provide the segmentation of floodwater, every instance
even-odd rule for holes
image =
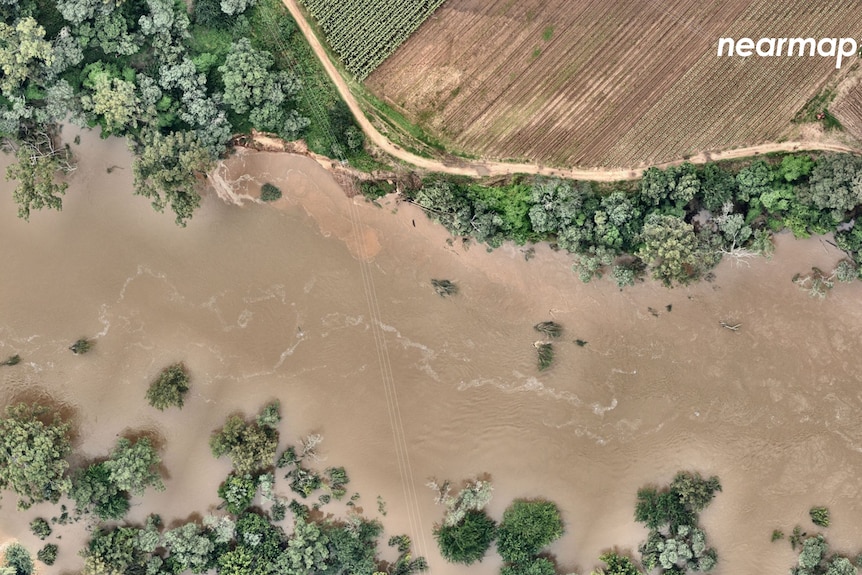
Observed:
[[[862,409],[862,283],[837,285],[825,300],[810,299],[790,279],[814,265],[830,270],[841,254],[826,242],[779,237],[775,258],[738,266],[724,261],[712,282],[669,290],[650,282],[620,292],[605,280],[583,285],[570,270],[568,257],[540,245],[529,262],[515,245],[493,251],[451,242],[414,207],[385,198],[379,207],[360,198],[348,199],[319,165],[304,157],[248,152],[229,159],[214,178],[223,197],[210,192],[186,230],[131,193],[130,159],[123,143],[85,133],[62,213],[33,213],[30,224],[17,220],[9,192],[0,193],[0,358],[19,352],[22,364],[0,368],[3,400],[46,392],[76,421],[76,447],[85,459],[105,455],[120,434],[147,433],[163,446],[167,490],[133,499],[133,519],[157,511],[168,525],[211,511],[228,462],[212,460],[206,440],[230,412],[252,413],[275,397],[283,403],[282,444],[312,432],[324,434],[322,465],[345,465],[366,515],[380,518],[390,533],[408,532],[435,573],[492,575],[501,566],[495,554],[469,568],[448,565],[439,557],[430,531],[443,514],[424,485],[430,477],[460,479],[488,473],[497,489],[489,510],[497,519],[513,497],[546,497],[560,504],[567,534],[550,549],[562,573],[591,571],[600,553],[612,547],[634,551],[647,532],[632,520],[636,489],[647,483],[667,483],[680,468],[720,476],[724,490],[700,519],[720,557],[717,575],[785,572],[794,562],[788,543],[769,543],[772,529],[806,525],[809,506],[824,503],[834,512],[829,539],[839,551],[856,554],[862,536],[862,424],[855,418]],[[157,412],[144,402],[145,388],[162,367],[179,360],[187,364],[193,383],[182,411]],[[553,368],[540,374],[536,369],[533,323],[552,319],[565,327]],[[31,516],[58,514],[45,506],[18,515],[7,492],[0,515],[0,535],[18,537],[34,551],[41,545],[26,529]],[[73,572],[81,566],[75,551],[85,537],[80,523],[60,543],[60,560],[52,572]],[[286,196],[270,207],[246,200],[266,180],[281,186]],[[461,289],[455,297],[440,298],[429,285],[432,278],[453,279]],[[82,335],[96,340],[92,353],[78,357],[66,348]],[[377,495],[386,502],[386,517],[378,512]],[[721,321],[742,326],[735,332],[722,328]]]

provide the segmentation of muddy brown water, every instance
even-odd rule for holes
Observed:
[[[446,565],[435,549],[430,529],[442,516],[425,484],[429,477],[460,479],[487,472],[497,488],[489,510],[497,519],[512,498],[544,496],[560,504],[567,534],[550,548],[562,572],[589,572],[605,549],[634,550],[646,532],[631,520],[636,490],[646,483],[665,483],[681,468],[720,476],[724,489],[701,519],[720,556],[718,575],[786,572],[794,559],[787,543],[769,544],[771,530],[806,523],[809,506],[824,503],[834,512],[829,538],[837,549],[854,554],[862,548],[862,425],[856,419],[862,405],[862,284],[838,285],[824,301],[809,298],[790,282],[794,273],[835,264],[841,253],[817,238],[800,241],[781,235],[774,259],[718,266],[715,281],[669,290],[649,282],[621,292],[605,280],[583,285],[571,272],[569,258],[540,245],[529,262],[517,245],[488,252],[481,246],[449,245],[446,233],[413,207],[385,198],[378,207],[359,198],[348,199],[320,166],[303,157],[247,152],[228,160],[214,179],[223,198],[210,192],[186,230],[131,193],[130,159],[122,142],[84,135],[62,213],[34,212],[30,224],[17,220],[6,182],[0,203],[0,357],[20,353],[23,363],[0,369],[4,401],[34,389],[48,393],[76,416],[77,448],[84,458],[105,455],[119,434],[146,431],[162,442],[168,489],[133,500],[133,520],[155,511],[170,525],[212,510],[229,463],[211,458],[206,440],[230,412],[252,413],[274,397],[283,402],[282,445],[312,431],[324,434],[322,465],[345,465],[366,515],[381,518],[389,533],[409,532],[436,574],[494,574],[501,564],[494,553],[470,568]],[[157,412],[144,402],[145,387],[163,366],[183,360],[193,376],[183,411]],[[58,513],[45,505],[19,515],[8,492],[0,510],[0,535],[19,538],[34,551],[41,545],[26,529],[30,517]],[[565,326],[552,370],[537,372],[532,324],[550,318]],[[85,532],[80,524],[63,532],[60,560],[50,572],[76,572]],[[242,199],[268,180],[282,187],[286,196],[270,207]],[[449,278],[461,286],[458,296],[441,299],[429,285],[430,278]],[[83,335],[96,340],[93,352],[77,358],[66,347]],[[735,333],[721,327],[720,321],[743,324]],[[386,501],[386,517],[377,512],[377,495]]]

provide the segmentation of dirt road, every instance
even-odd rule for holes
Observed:
[[[344,80],[330,60],[320,41],[314,33],[295,0],[282,0],[290,12],[329,76],[336,86],[341,96],[348,105],[366,136],[377,146],[390,155],[422,169],[456,175],[477,176],[496,176],[519,173],[552,176],[581,180],[609,182],[639,178],[645,168],[617,169],[595,168],[591,169],[573,168],[554,168],[528,163],[512,163],[483,160],[479,161],[459,160],[457,164],[450,164],[437,160],[421,157],[406,151],[394,144],[378,131],[365,115]],[[843,152],[859,151],[846,146],[813,141],[796,141],[765,144],[719,152],[704,152],[688,159],[691,163],[699,163],[740,158],[775,152],[790,152],[800,150],[813,150]],[[663,167],[683,163],[681,160],[657,165]]]

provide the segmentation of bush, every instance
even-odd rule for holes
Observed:
[[[92,349],[93,343],[85,338],[81,338],[74,342],[69,348],[75,355],[82,355],[86,353]]]
[[[282,191],[276,186],[270,183],[264,183],[261,189],[260,199],[263,201],[268,202],[276,201],[282,197]]]
[[[158,379],[151,384],[146,394],[147,399],[152,406],[160,410],[173,406],[182,407],[184,402],[184,395],[188,390],[189,378],[182,363],[178,363],[165,368],[161,373]]]
[[[435,290],[437,294],[443,297],[454,295],[458,293],[458,286],[449,280],[444,280],[432,279],[431,283]]]
[[[550,367],[554,358],[554,351],[551,343],[539,343],[535,345],[538,355],[538,370],[543,371]]]
[[[550,321],[545,321],[534,325],[534,329],[539,332],[549,337],[554,338],[558,338],[562,333],[562,326],[556,322]]]
[[[544,547],[559,538],[563,533],[563,526],[559,511],[554,503],[545,501],[535,501],[519,500],[512,503],[504,513],[502,520],[497,531],[497,550],[507,563],[525,563],[533,557]]]
[[[21,360],[20,355],[16,354],[9,357],[0,364],[0,365],[5,366],[13,366],[18,364]]]
[[[830,523],[830,515],[828,509],[825,507],[814,507],[810,509],[809,514],[813,523],[818,526],[823,527],[828,527]]]
[[[37,553],[37,559],[43,563],[47,565],[53,565],[56,559],[58,552],[58,546],[52,543],[48,543],[41,549]]]
[[[494,539],[496,530],[495,522],[483,511],[469,511],[459,523],[451,526],[443,525],[434,530],[434,534],[442,555],[447,561],[469,565],[477,561],[481,561]]]
[[[41,540],[45,539],[52,534],[52,530],[48,522],[43,518],[39,517],[30,522],[30,528],[31,532]]]

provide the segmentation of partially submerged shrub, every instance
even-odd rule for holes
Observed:
[[[442,297],[446,297],[452,295],[456,295],[458,292],[458,286],[449,280],[444,280],[432,279],[431,283],[435,290],[437,294]]]
[[[93,346],[93,342],[85,338],[80,338],[72,344],[69,348],[75,355],[82,355],[86,353],[91,350]]]
[[[539,332],[551,338],[558,338],[562,333],[562,326],[554,321],[545,321],[534,325],[534,329]]]
[[[173,406],[182,407],[184,402],[184,395],[188,390],[189,378],[182,363],[177,363],[166,368],[162,371],[157,380],[151,384],[146,394],[147,399],[152,406],[160,410]]]
[[[830,515],[828,509],[825,507],[812,507],[809,512],[812,522],[816,525],[824,528],[829,526],[830,522]]]
[[[45,539],[52,534],[52,530],[48,522],[43,517],[38,517],[30,522],[30,528],[31,532],[41,540]]]
[[[58,553],[58,546],[52,543],[48,543],[41,549],[37,553],[37,559],[43,563],[50,566],[54,564]]]
[[[546,370],[552,364],[554,356],[554,352],[552,344],[543,342],[534,344],[537,350],[538,356],[538,367],[540,371]]]
[[[261,192],[260,197],[262,201],[269,202],[276,201],[282,197],[282,191],[276,186],[270,183],[265,183],[261,188]]]

